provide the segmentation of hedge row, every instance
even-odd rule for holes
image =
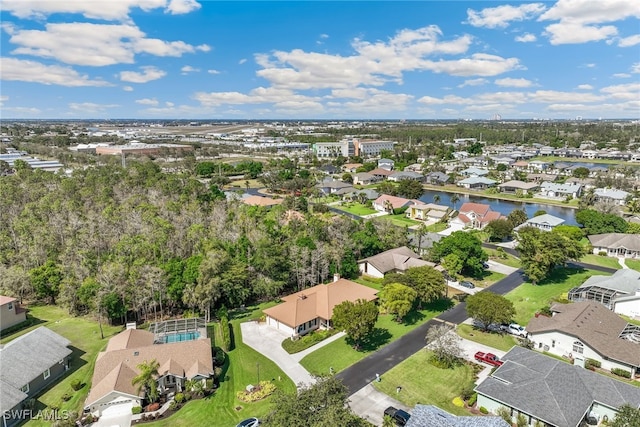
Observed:
[[[220,322],[223,341],[222,346],[223,350],[227,352],[232,349],[232,342],[231,329],[227,315],[220,318]]]
[[[613,374],[626,378],[630,379],[631,377],[631,372],[624,369],[618,368],[612,368],[611,371]]]

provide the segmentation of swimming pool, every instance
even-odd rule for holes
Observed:
[[[200,338],[200,332],[195,331],[191,332],[185,332],[170,334],[166,335],[161,338],[164,343],[170,343],[186,341],[195,340]]]

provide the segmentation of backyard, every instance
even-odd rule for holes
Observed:
[[[70,369],[67,375],[56,381],[54,385],[44,391],[37,399],[34,413],[47,407],[58,407],[62,410],[81,411],[86,397],[90,388],[93,369],[98,352],[104,348],[109,338],[123,329],[119,326],[102,325],[105,338],[101,338],[98,322],[88,318],[71,316],[64,310],[56,306],[46,305],[28,306],[28,314],[34,323],[32,327],[26,328],[4,338],[0,342],[4,344],[21,335],[41,326],[45,326],[71,341],[72,357]],[[31,420],[24,426],[49,426],[51,422],[43,420]],[[86,385],[77,392],[70,387],[71,382],[76,379]],[[62,400],[64,395],[71,396],[67,401]]]
[[[333,206],[334,208],[348,212],[355,215],[360,216],[370,215],[379,212],[369,206],[360,203],[354,202],[347,202],[337,205]]]
[[[516,311],[515,322],[525,326],[533,316],[537,312],[542,308],[549,305],[553,300],[564,298],[570,289],[580,286],[586,279],[593,275],[609,275],[611,274],[592,270],[565,268],[557,268],[549,278],[537,285],[529,283],[524,283],[505,295],[507,299],[511,300],[514,304]]]
[[[475,377],[472,367],[466,363],[451,369],[443,369],[433,366],[429,361],[430,353],[423,350],[413,355],[381,376],[381,381],[373,383],[374,387],[410,407],[420,404],[434,405],[456,415],[471,415],[467,410],[453,405],[452,400],[459,395],[465,387],[471,387],[475,381]],[[398,386],[402,387],[400,393],[395,392]]]
[[[414,310],[407,315],[403,323],[396,322],[391,315],[379,315],[374,331],[371,335],[369,341],[358,351],[346,342],[346,337],[342,337],[304,357],[300,362],[311,374],[328,374],[332,367],[334,372],[338,372],[362,359],[387,344],[399,338],[444,311],[450,303],[444,299],[425,306],[422,310]]]

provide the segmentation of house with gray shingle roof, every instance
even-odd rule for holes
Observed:
[[[593,253],[598,254],[601,252],[605,252],[607,256],[614,257],[636,258],[640,258],[640,235],[617,233],[602,233],[604,234],[589,235],[588,238],[593,248]]]
[[[523,414],[530,425],[534,425],[538,421],[551,427],[577,427],[588,418],[594,418],[600,422],[604,419],[613,420],[620,406],[627,403],[636,408],[640,407],[640,388],[625,383],[614,379],[519,346],[515,346],[501,358],[504,363],[474,389],[478,393],[477,406],[483,406],[494,414],[501,407],[505,407],[513,414]]]
[[[611,201],[617,204],[622,205],[626,204],[626,200],[631,194],[623,190],[608,188],[596,188],[594,192],[597,201]]]
[[[543,195],[548,197],[563,198],[569,197],[573,198],[577,198],[581,195],[582,187],[580,184],[561,184],[550,182],[543,182],[540,187],[540,191]]]
[[[575,302],[584,301],[592,301],[603,304],[606,307],[616,313],[626,315],[630,317],[640,316],[640,272],[630,269],[622,269],[615,272],[612,276],[594,275],[587,279],[581,286],[571,289],[568,294],[568,299]]]
[[[51,385],[69,369],[69,364],[72,351],[69,347],[72,342],[45,327],[40,327],[11,341],[0,348],[0,413],[4,414],[8,411],[21,409],[23,402],[35,396],[43,389]],[[16,420],[7,415],[4,419],[6,427],[24,420]]]
[[[522,224],[514,228],[515,232],[525,227],[534,227],[544,231],[550,231],[557,226],[562,225],[565,221],[564,219],[548,214],[544,214],[529,219]]]
[[[484,177],[473,176],[473,177],[466,178],[462,180],[458,181],[457,185],[465,188],[472,189],[483,189],[494,186],[497,182],[497,181]]]
[[[640,327],[630,324],[624,319],[601,304],[593,301],[584,301],[567,304],[554,304],[551,309],[553,317],[540,316],[531,319],[527,326],[530,340],[534,342],[535,348],[558,356],[583,360],[588,358],[600,361],[602,369],[609,370],[613,368],[619,368],[631,373],[632,378],[640,373]]]
[[[386,273],[395,272],[403,272],[410,268],[426,266],[435,266],[434,263],[422,260],[420,256],[405,246],[392,249],[373,256],[358,261],[358,266],[361,273],[378,278],[383,278]]]
[[[435,406],[431,405],[427,405],[417,404],[411,412],[411,416],[405,427],[512,427],[499,416],[488,416],[484,417],[472,416],[457,416]]]

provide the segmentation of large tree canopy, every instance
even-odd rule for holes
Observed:
[[[466,302],[466,309],[469,316],[481,322],[485,329],[492,324],[501,324],[510,323],[515,315],[515,309],[513,303],[503,296],[489,291],[483,291],[467,297]]]
[[[374,301],[359,300],[355,302],[345,301],[335,306],[333,312],[332,321],[334,328],[345,331],[349,340],[353,342],[357,349],[360,345],[373,330],[377,321],[378,315],[378,309]]]
[[[430,254],[433,261],[438,262],[450,254],[455,254],[462,263],[462,272],[466,273],[472,276],[476,277],[482,274],[483,270],[482,263],[488,260],[488,255],[483,251],[481,242],[475,235],[462,231],[457,231],[442,239],[434,244]]]
[[[586,235],[609,233],[625,233],[628,227],[628,223],[622,218],[614,214],[604,214],[592,209],[585,209],[577,212],[575,217],[577,222],[583,226]]]

